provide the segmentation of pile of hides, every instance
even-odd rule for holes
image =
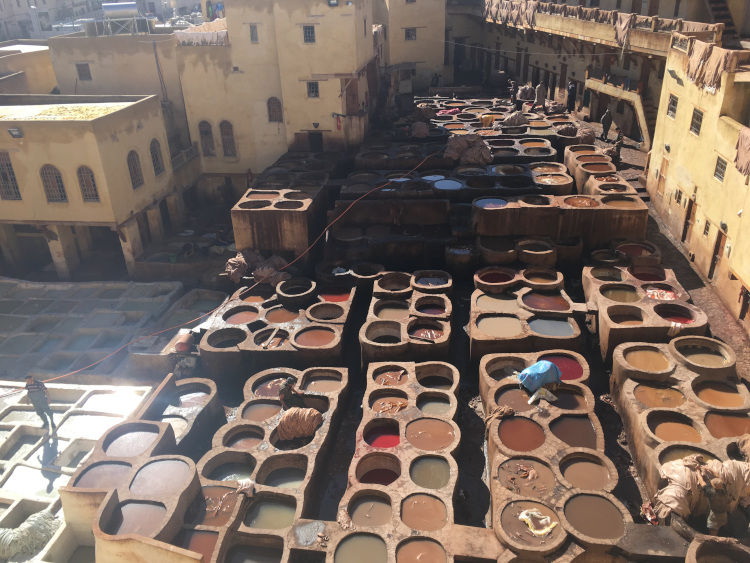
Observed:
[[[575,125],[571,124],[567,124],[560,127],[557,131],[558,135],[569,137],[576,137],[578,133],[578,129]]]
[[[708,514],[709,510],[709,501],[701,484],[700,473],[703,472],[705,481],[716,478],[724,483],[729,499],[727,512],[732,512],[740,503],[744,506],[750,504],[750,465],[746,462],[731,460],[722,462],[717,460],[704,461],[701,455],[692,455],[682,459],[669,462],[663,465],[660,470],[660,476],[667,481],[667,485],[656,493],[654,511],[659,518],[665,518],[673,512],[684,518]]]
[[[315,409],[311,408],[305,408],[293,407],[285,411],[277,427],[278,438],[283,441],[307,437],[314,435],[317,428],[322,424],[323,418],[321,413]]]
[[[737,152],[735,160],[735,165],[739,173],[746,176],[750,175],[750,128],[746,127],[743,127],[739,132],[736,148]]]
[[[561,113],[565,111],[566,107],[562,104],[558,102],[551,100],[547,100],[545,103],[546,113]]]
[[[263,283],[275,286],[284,281],[291,279],[291,274],[279,270],[288,264],[284,259],[278,256],[273,256],[267,260],[258,263],[252,273],[254,278],[257,283]]]
[[[617,23],[615,25],[615,39],[618,46],[623,47],[626,45],[629,39],[630,30],[635,18],[635,14],[629,13],[618,13]]]
[[[429,136],[429,124],[419,121],[412,124],[410,131],[412,137],[420,138],[424,138]]]
[[[246,250],[237,254],[234,258],[230,258],[225,265],[225,271],[234,283],[239,283],[242,277],[244,277],[247,271],[263,260],[262,256],[254,251],[250,250]]]
[[[533,101],[536,95],[534,87],[529,85],[525,85],[518,88],[517,98],[520,100],[524,100]]]
[[[484,165],[492,163],[492,156],[490,148],[482,136],[473,134],[467,135],[452,135],[448,140],[444,156],[452,160],[456,160],[464,165],[473,164]]]
[[[422,121],[427,122],[437,116],[438,114],[436,110],[427,104],[418,104],[417,107],[411,117],[415,121],[420,122]]]
[[[62,523],[48,510],[45,510],[31,515],[16,528],[0,528],[0,559],[11,559],[17,556],[23,556],[18,560],[26,560],[43,549],[50,540]]]
[[[579,144],[594,144],[596,137],[595,132],[591,129],[587,127],[582,127],[577,131],[576,136]]]
[[[508,126],[516,126],[527,125],[529,122],[528,118],[520,111],[516,111],[507,116],[503,121],[503,125]]]

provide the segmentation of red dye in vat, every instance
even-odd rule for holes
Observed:
[[[480,278],[483,282],[490,283],[502,283],[510,281],[512,279],[510,275],[502,272],[489,272],[480,276]]]
[[[342,293],[336,292],[330,291],[332,292],[320,293],[320,297],[327,302],[343,302],[348,301],[350,294],[349,292]]]
[[[540,358],[540,360],[545,360],[551,362],[559,368],[561,373],[561,379],[564,381],[575,380],[581,378],[583,374],[583,368],[578,361],[571,357],[563,355],[548,355]]]
[[[690,324],[694,323],[694,319],[681,313],[677,312],[665,312],[658,315],[665,319],[673,323],[684,324]]]
[[[444,307],[437,305],[431,304],[429,305],[425,305],[417,307],[418,312],[428,315],[442,315],[446,312]]]
[[[633,243],[623,244],[618,246],[617,250],[627,255],[632,256],[648,256],[654,253],[653,252],[652,249],[644,245]]]
[[[367,444],[377,448],[391,448],[400,444],[400,436],[395,432],[385,429],[373,429],[366,434],[364,438]]]
[[[398,478],[398,474],[388,469],[379,468],[371,470],[366,473],[360,478],[360,482],[364,484],[375,484],[387,486],[394,482]]]

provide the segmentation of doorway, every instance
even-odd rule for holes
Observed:
[[[697,207],[695,203],[692,199],[688,199],[684,225],[681,238],[681,242],[685,242],[689,238],[693,225],[694,225]]]
[[[660,0],[650,0],[648,7],[648,16],[658,16],[659,14]]]
[[[642,0],[632,0],[631,5],[631,13],[640,14],[642,9]]]
[[[159,204],[159,209],[161,217],[164,230],[166,234],[172,234],[172,226],[167,203],[166,199],[163,199]]]
[[[720,262],[724,252],[727,238],[725,233],[719,230],[717,235],[708,275],[708,279],[713,279],[716,272],[716,268],[719,263]]]
[[[323,152],[323,137],[321,132],[308,132],[308,138],[309,148],[310,152]]]

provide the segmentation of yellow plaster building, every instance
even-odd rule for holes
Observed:
[[[167,136],[162,120],[159,100],[152,96],[27,96],[0,95],[0,201],[0,245],[5,261],[20,271],[35,257],[27,255],[30,250],[40,251],[40,241],[45,241],[59,278],[69,279],[74,269],[91,253],[94,239],[119,240],[128,270],[133,275],[135,261],[142,253],[145,242],[163,237],[165,221],[178,226],[182,220],[181,198],[176,189],[167,149]]]
[[[0,94],[50,94],[57,84],[57,79],[51,62],[50,51],[46,43],[30,41],[11,41],[0,43]]]
[[[691,39],[685,41],[674,35],[668,56],[654,143],[647,171],[647,188],[654,206],[677,239],[681,240],[697,267],[711,282],[729,310],[739,319],[748,322],[750,278],[750,225],[746,218],[750,205],[749,178],[740,174],[734,165],[739,131],[750,124],[750,51],[739,51],[727,70],[721,74],[721,82],[713,92],[691,82],[686,74]]]

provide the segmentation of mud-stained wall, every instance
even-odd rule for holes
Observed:
[[[28,93],[35,94],[49,94],[57,84],[57,79],[54,72],[49,49],[27,52],[11,52],[3,57],[4,52],[0,50],[0,72],[9,73],[21,72],[25,73],[28,84]]]

